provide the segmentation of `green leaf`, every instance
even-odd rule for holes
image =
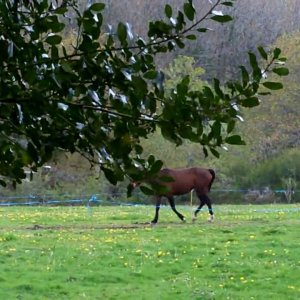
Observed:
[[[124,44],[126,42],[127,34],[127,29],[125,24],[120,22],[118,25],[117,32],[118,37],[121,43]]]
[[[248,98],[244,100],[241,102],[242,106],[247,107],[254,107],[259,105],[259,99],[256,97],[250,97],[252,98]]]
[[[227,127],[227,133],[229,133],[233,131],[235,127],[236,121],[234,120],[232,120],[228,122]]]
[[[155,36],[160,37],[164,37],[166,33],[167,34],[170,34],[173,29],[173,26],[162,21],[155,21],[157,22],[152,22],[149,24],[149,28],[148,35],[150,37]]]
[[[161,176],[160,174],[159,179],[159,181],[164,183],[169,182],[174,182],[174,178],[170,176],[166,175]]]
[[[61,14],[61,15],[65,14],[68,10],[67,7],[61,6],[57,8],[57,10],[56,8],[54,12],[57,14]]]
[[[101,167],[101,169],[104,173],[105,177],[109,180],[108,181],[114,185],[116,185],[117,181],[117,179],[115,173],[110,169],[103,167]]]
[[[176,144],[177,145],[181,145],[182,143],[182,139],[176,135],[174,126],[172,126],[172,124],[168,122],[164,122],[160,125],[161,127],[161,132],[163,137],[168,140]],[[171,111],[170,113],[172,113]]]
[[[37,162],[39,157],[38,154],[38,152],[35,146],[30,142],[29,142],[27,146],[27,150],[29,155],[32,160],[32,161]]]
[[[203,91],[204,94],[206,99],[205,100],[208,105],[209,103],[209,102],[213,101],[215,96],[213,92],[209,86],[204,86]]]
[[[253,70],[259,68],[258,66],[257,59],[255,54],[251,52],[248,53],[249,57],[250,64]]]
[[[260,46],[260,47],[257,48],[261,56],[264,60],[267,60],[268,59],[268,55],[264,49],[264,48]]]
[[[176,87],[177,93],[177,94],[180,98],[184,98],[186,95],[188,91],[190,82],[190,78],[189,75],[187,75],[181,80],[182,81],[178,83]]]
[[[242,77],[243,87],[246,87],[248,85],[249,81],[250,77],[249,79],[249,74],[247,70],[244,66],[240,66],[241,71],[242,73]]]
[[[184,15],[180,10],[178,13],[178,15],[176,19],[176,30],[178,31],[182,30],[185,24],[186,24],[185,20]]]
[[[272,72],[280,76],[287,76],[289,73],[289,69],[284,67],[280,67],[278,68],[274,68],[273,67]]]
[[[171,18],[172,16],[172,12],[173,14],[172,9],[172,8],[168,3],[165,7],[165,13],[168,18]]]
[[[146,72],[145,72],[143,76],[145,77],[143,78],[150,79],[155,79],[157,76],[157,71],[155,70],[150,70]]]
[[[271,95],[271,92],[259,92],[258,95],[266,96],[267,95]]]
[[[226,138],[225,141],[226,143],[234,145],[244,145],[246,144],[241,138],[239,135],[233,135],[231,136]]]
[[[43,19],[43,25],[50,31],[52,31],[52,33],[57,32],[59,32],[63,30],[65,26],[65,24],[60,22],[59,21],[57,16],[49,16]]]
[[[151,174],[155,174],[159,172],[161,169],[163,165],[163,162],[160,160],[156,160],[158,161],[155,161],[153,165],[151,167],[150,172]]]
[[[200,32],[206,32],[210,29],[206,28],[198,28],[197,31]]]
[[[228,6],[232,7],[233,5],[234,4],[230,1],[224,1],[226,2],[222,2],[221,5]]]
[[[143,150],[143,147],[141,145],[137,144],[134,146],[134,147],[137,154],[142,154]]]
[[[63,70],[68,73],[73,73],[73,70],[71,66],[71,62],[66,61],[62,61],[61,64]]]
[[[184,12],[187,17],[190,21],[193,21],[195,16],[195,10],[191,2],[187,2],[189,3],[185,3],[184,6]]]
[[[285,57],[281,57],[277,59],[279,60],[278,61],[283,63],[287,61],[287,58]]]
[[[131,183],[127,185],[127,198],[131,197],[132,195],[132,193],[134,189],[133,185]]]
[[[183,125],[179,127],[178,132],[180,135],[182,137],[186,139],[192,140],[193,138],[194,140],[194,135],[195,135],[192,130],[191,126],[183,124]]]
[[[221,123],[219,121],[215,121],[212,126],[211,128],[214,138],[218,138],[220,136],[221,132]]]
[[[186,38],[190,40],[196,40],[197,39],[196,35],[192,34],[191,35],[187,35]]]
[[[30,84],[34,84],[36,82],[36,78],[37,74],[30,69],[26,71],[26,73],[25,71],[23,75],[25,80]]]
[[[278,59],[280,54],[281,54],[281,49],[277,48],[276,47],[273,51],[273,57],[274,59]]]
[[[177,39],[175,41],[177,45],[180,49],[182,49],[186,46],[185,45],[182,41],[183,40]]]
[[[257,59],[255,54],[251,52],[248,53],[249,57],[250,64],[253,70],[253,76],[254,80],[258,80],[257,81],[261,79],[262,78],[262,74],[261,70],[258,65]]]
[[[151,189],[145,186],[141,185],[140,188],[141,191],[145,194],[150,196],[154,195],[154,191]]]
[[[283,88],[283,84],[278,82],[265,82],[264,81],[263,86],[271,90],[279,90]]]
[[[100,11],[104,9],[105,8],[105,4],[103,3],[95,3],[91,5],[89,9],[93,11]]]
[[[148,158],[148,162],[150,165],[154,164],[155,161],[155,157],[152,155],[151,154]]]
[[[151,186],[153,190],[154,194],[158,195],[162,195],[168,193],[170,191],[168,187],[160,183],[153,182],[152,184],[151,182]],[[161,181],[162,181],[160,177],[159,179]]]
[[[147,93],[147,84],[145,80],[143,80],[143,78],[139,76],[133,76],[132,79],[132,84],[135,90],[136,95],[140,96],[142,99]]]
[[[214,148],[210,148],[210,152],[217,158],[221,157],[220,156],[219,152],[215,149]]]
[[[211,18],[211,19],[217,22],[222,23],[228,22],[233,20],[231,16],[230,15],[226,15],[220,16],[222,15],[216,15],[212,17]]]
[[[53,45],[52,44],[51,51],[51,59],[57,59],[59,56],[59,52],[57,46]]]
[[[51,45],[53,45],[60,44],[62,40],[62,37],[58,35],[51,35],[47,37],[45,41],[47,43]]]
[[[217,95],[221,98],[225,97],[224,96],[224,94],[222,90],[221,91],[220,82],[218,79],[214,78],[214,89]]]

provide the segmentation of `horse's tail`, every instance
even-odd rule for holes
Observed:
[[[210,191],[210,190],[215,178],[215,171],[211,169],[208,169],[208,170],[212,176],[212,178],[210,182],[208,187],[208,191]]]

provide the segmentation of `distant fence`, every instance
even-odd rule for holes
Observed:
[[[37,206],[42,205],[53,206],[66,205],[70,206],[81,205],[119,205],[124,201],[113,201],[105,199],[104,194],[95,194],[93,195],[81,195],[76,197],[68,195],[34,195],[12,196],[7,197],[5,196],[0,196],[0,206],[14,206],[18,205],[29,206]]]
[[[212,199],[215,204],[251,204],[249,203],[257,204],[280,203],[300,203],[300,190],[288,191],[281,189],[277,189],[273,190],[269,189],[241,190],[229,189],[224,190],[212,190],[210,194]]]
[[[32,195],[0,196],[0,207],[21,205],[26,206],[36,206],[40,205],[49,206],[57,206],[62,205],[66,206],[85,205],[89,206],[102,205],[126,205],[153,204],[153,198],[140,193],[135,193],[131,198],[127,198],[125,192],[123,193],[116,193],[113,195],[106,193],[102,193],[90,195],[82,195],[76,196],[67,194],[57,195]],[[210,194],[213,204],[256,204],[279,203],[300,203],[300,190],[293,191],[289,202],[285,190],[241,190],[227,189],[225,190],[212,190]],[[185,204],[190,203],[190,195],[185,195],[183,196],[177,197],[176,202],[179,204]],[[194,192],[193,195],[193,203],[196,204],[198,200]]]

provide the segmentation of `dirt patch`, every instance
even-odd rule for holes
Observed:
[[[240,226],[244,225],[249,226],[252,224],[257,226],[257,222],[246,221],[242,222],[227,222],[215,220],[213,223],[200,221],[195,223],[189,222],[184,223],[173,221],[175,222],[159,222],[158,224],[154,225],[149,222],[137,222],[129,224],[101,224],[97,225],[79,224],[64,225],[62,224],[51,225],[43,224],[36,224],[24,226],[8,227],[0,228],[0,231],[6,231],[10,230],[17,231],[21,230],[44,231],[50,230],[57,231],[77,231],[100,230],[118,229],[123,230],[137,229],[154,228],[169,228],[192,227],[200,227],[204,228],[208,226],[213,226],[217,228],[222,227],[229,227]]]
[[[19,226],[13,227],[11,226],[0,228],[0,232],[3,231],[18,231],[23,230],[42,231],[53,230],[57,231],[62,230],[76,231],[80,230],[84,231],[89,230],[97,230],[118,229],[137,229],[150,228],[154,226],[149,223],[135,223],[133,224],[114,224],[92,225],[59,225],[61,224],[53,225],[44,225],[36,224],[28,226]]]
[[[14,230],[31,230],[36,231],[41,230],[96,230],[119,229],[136,229],[153,228],[158,227],[162,228],[169,227],[181,227],[185,225],[194,225],[191,223],[192,224],[184,223],[178,223],[174,222],[166,223],[163,222],[155,225],[156,224],[152,224],[149,222],[134,222],[136,223],[126,224],[113,224],[91,225],[59,225],[61,224],[55,225],[45,225],[35,224],[31,226],[14,228]]]
[[[152,227],[150,223],[146,224],[147,223],[141,223],[137,224],[119,225],[110,224],[112,225],[106,224],[97,226],[81,225],[73,226],[69,225],[38,225],[36,224],[32,226],[28,227],[19,228],[19,229],[30,230],[95,230],[116,229],[134,229],[139,228]]]

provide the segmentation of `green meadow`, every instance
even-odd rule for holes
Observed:
[[[159,222],[154,228],[144,222],[152,220],[154,208],[150,206],[80,207],[0,207],[0,299],[116,299],[120,300],[127,299],[235,299],[300,299],[300,205],[268,205],[264,206],[244,205],[238,206],[220,205],[215,207],[216,220],[212,223],[207,222],[208,214],[206,208],[201,212],[196,223],[191,223],[191,207],[178,205],[178,209],[188,218],[188,223],[182,223],[168,207],[162,207]]]

